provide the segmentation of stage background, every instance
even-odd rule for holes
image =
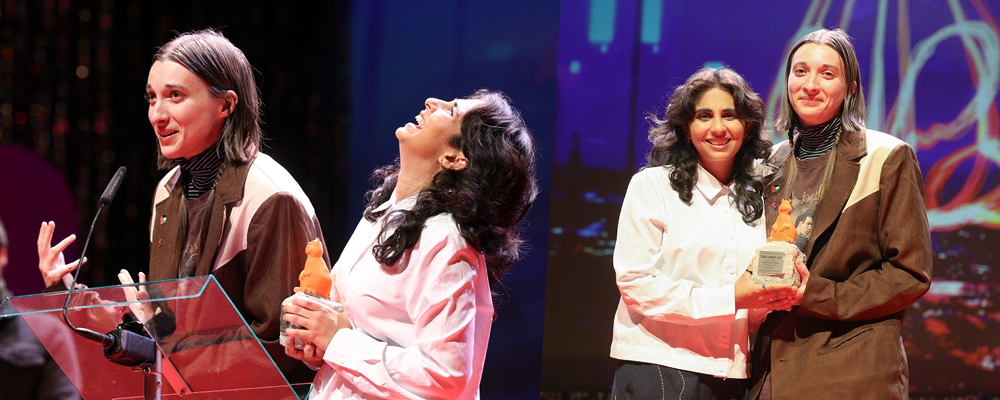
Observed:
[[[786,52],[801,36],[819,27],[842,27],[855,39],[868,107],[867,127],[891,133],[915,146],[926,184],[926,199],[933,240],[934,270],[931,291],[906,313],[904,339],[909,358],[911,391],[914,396],[1000,396],[1000,382],[995,378],[1000,356],[1000,319],[997,245],[1000,241],[1000,134],[996,104],[1000,50],[994,1],[894,1],[674,2],[658,0],[593,0],[562,3],[558,71],[559,89],[542,376],[543,398],[600,398],[611,386],[616,361],[609,357],[613,316],[620,296],[615,285],[612,257],[620,208],[630,177],[644,164],[648,150],[646,113],[662,114],[671,91],[699,67],[727,65],[741,73],[765,100],[772,115],[780,101]]]
[[[148,266],[148,228],[153,187],[164,173],[155,169],[155,140],[147,119],[144,86],[155,49],[181,32],[214,26],[245,52],[254,68],[264,104],[265,151],[293,174],[315,205],[332,258],[336,258],[360,217],[371,169],[392,162],[398,153],[394,129],[414,119],[426,97],[455,98],[483,87],[506,91],[533,131],[539,146],[539,180],[543,189],[531,213],[526,231],[529,252],[496,289],[496,312],[481,390],[484,399],[535,399],[539,392],[549,190],[555,117],[558,2],[521,0],[501,2],[309,1],[286,4],[273,2],[176,1],[162,4],[131,0],[59,1],[0,0],[0,215],[11,237],[11,264],[3,272],[14,294],[38,293],[43,287],[37,268],[35,241],[41,220],[57,221],[57,240],[74,232],[80,239],[65,252],[68,259],[76,259],[101,192],[120,164],[129,170],[113,204],[101,214],[88,252],[89,266],[82,271],[80,281],[95,286],[118,284],[114,275],[123,267],[135,275]]]

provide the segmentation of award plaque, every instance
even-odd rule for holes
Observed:
[[[756,256],[751,267],[752,279],[754,283],[763,284],[772,283],[799,286],[801,279],[795,266],[795,260],[805,261],[805,257],[794,243],[795,239],[795,229],[791,217],[791,206],[789,200],[782,200],[779,210],[779,214],[772,228],[768,243],[757,249]]]

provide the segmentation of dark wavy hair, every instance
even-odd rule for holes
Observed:
[[[760,218],[763,212],[763,185],[761,177],[754,175],[755,160],[768,158],[770,152],[771,142],[762,135],[765,120],[764,104],[741,75],[729,68],[702,68],[689,77],[684,83],[673,91],[663,119],[659,119],[655,114],[647,114],[647,120],[651,122],[648,137],[653,146],[647,157],[648,167],[673,166],[669,178],[671,186],[683,201],[690,202],[697,178],[698,152],[685,133],[694,117],[698,100],[710,89],[719,88],[732,95],[737,115],[746,127],[744,140],[734,159],[733,178],[736,183],[737,206],[743,216],[744,222],[750,223]]]
[[[508,98],[503,93],[482,89],[469,96],[485,103],[466,112],[461,123],[461,134],[452,139],[450,144],[463,152],[468,161],[467,167],[459,171],[444,169],[435,175],[430,186],[419,193],[414,207],[410,210],[398,210],[391,213],[382,228],[379,241],[372,250],[376,260],[385,265],[395,265],[407,250],[417,243],[426,220],[438,214],[450,213],[457,223],[462,236],[485,257],[491,288],[498,281],[502,273],[519,261],[522,244],[518,225],[525,217],[539,190],[536,180],[536,149],[533,137],[525,125],[518,111],[511,106]],[[375,170],[371,178],[377,186],[368,192],[369,200],[364,213],[365,218],[374,222],[383,215],[385,211],[374,211],[377,207],[390,199],[398,181],[399,161]]]
[[[219,32],[212,29],[206,29],[182,34],[160,47],[153,57],[152,61],[174,61],[183,66],[204,81],[213,95],[221,99],[230,90],[236,93],[238,100],[234,110],[225,120],[217,148],[224,153],[219,156],[229,165],[242,165],[252,160],[257,154],[263,134],[261,126],[261,103],[259,91],[255,81],[252,68],[244,53]],[[165,158],[157,145],[158,167],[162,169],[169,169],[178,164],[177,160]]]

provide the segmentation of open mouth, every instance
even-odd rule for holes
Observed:
[[[165,132],[157,132],[157,135],[162,139],[168,138],[173,136],[177,134],[179,132],[177,131],[167,131]]]
[[[427,122],[423,119],[422,115],[418,114],[414,119],[418,122],[415,126],[418,130],[423,128],[426,123]]]
[[[708,143],[714,146],[724,146],[730,143],[732,139],[725,138],[721,138],[719,139],[709,139],[705,141]]]

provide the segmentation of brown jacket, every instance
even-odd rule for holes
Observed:
[[[309,199],[288,172],[267,155],[259,153],[252,162],[242,166],[226,168],[218,181],[208,220],[207,235],[195,272],[195,276],[213,274],[236,308],[291,383],[309,382],[314,374],[303,363],[285,356],[283,347],[278,344],[281,302],[292,293],[307,257],[304,250],[307,243],[314,238],[323,239],[321,228]],[[180,204],[183,199],[179,168],[175,168],[164,177],[156,188],[150,231],[150,251],[149,280],[178,279],[180,259],[187,234],[185,224],[180,223]],[[328,252],[323,241],[324,261],[330,266]]]
[[[903,399],[908,397],[908,367],[901,336],[901,326],[905,310],[929,289],[932,269],[930,232],[925,209],[923,184],[915,154],[909,145],[884,133],[869,130],[858,134],[844,134],[834,151],[835,163],[830,185],[817,210],[815,224],[806,250],[808,267],[811,273],[801,305],[788,312],[772,312],[761,326],[754,343],[751,359],[750,398],[758,398],[766,373],[770,374],[772,399]],[[766,165],[775,174],[765,177],[765,206],[768,227],[774,223],[784,188],[790,147],[787,141],[780,145]]]

